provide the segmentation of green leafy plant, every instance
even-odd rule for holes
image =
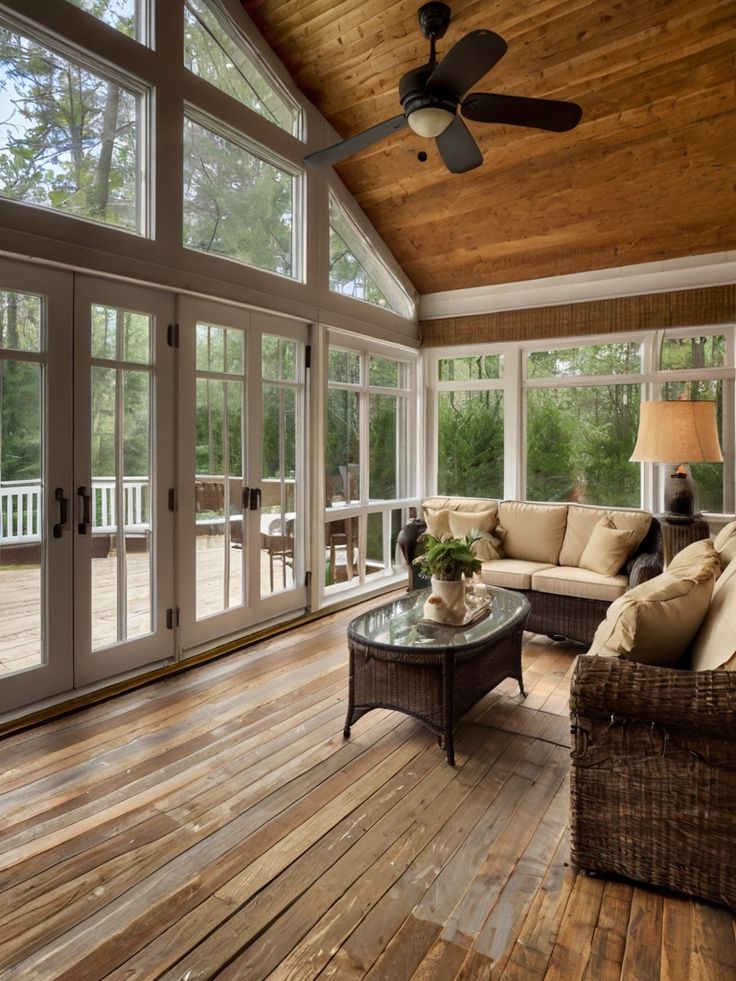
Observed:
[[[472,550],[472,546],[479,536],[469,533],[463,538],[450,537],[443,540],[438,539],[426,532],[420,540],[425,550],[423,554],[414,559],[414,564],[418,565],[423,575],[440,580],[460,580],[463,576],[470,577],[481,569],[481,563]]]

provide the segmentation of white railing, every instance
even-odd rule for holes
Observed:
[[[26,481],[6,481],[0,484],[0,540],[3,544],[39,541],[41,537],[40,531],[41,511],[41,480],[28,480]]]
[[[28,480],[24,481],[5,481],[0,484],[0,544],[14,544],[36,542],[41,540],[41,480]],[[148,529],[149,480],[145,477],[126,477],[123,481],[123,502],[124,524],[126,530],[138,531]],[[92,502],[93,532],[112,533],[117,532],[117,503],[115,489],[115,478],[95,478],[92,483]]]

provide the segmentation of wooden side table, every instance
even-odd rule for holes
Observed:
[[[657,514],[656,517],[660,523],[662,532],[665,568],[676,554],[688,545],[692,543],[709,537],[709,525],[702,517],[693,519],[690,523],[676,522],[668,522],[666,514]]]

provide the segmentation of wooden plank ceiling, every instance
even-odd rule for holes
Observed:
[[[438,50],[440,58],[465,32],[489,28],[504,36],[510,50],[475,90],[572,100],[583,106],[584,118],[576,130],[561,134],[472,122],[468,123],[485,156],[484,166],[463,175],[448,174],[432,141],[419,139],[407,128],[335,168],[421,293],[535,278],[736,248],[735,146],[736,4],[731,0],[453,0],[453,20]],[[418,0],[243,0],[246,9],[301,88],[345,138],[399,112],[397,85],[401,74],[427,60],[428,46],[417,24]],[[415,154],[424,148],[430,159],[420,164]]]

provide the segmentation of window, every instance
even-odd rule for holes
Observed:
[[[148,3],[144,0],[68,0],[71,4],[91,14],[125,35],[147,44],[149,35],[148,26],[149,20]]]
[[[724,401],[733,399],[732,388],[728,383],[724,369],[727,363],[728,338],[721,332],[705,332],[696,334],[673,331],[662,334],[659,352],[659,372],[656,397],[666,400],[686,399],[691,400],[710,400],[715,402],[718,432],[726,463],[693,463],[689,466],[695,482],[698,499],[695,505],[699,510],[718,513],[732,509],[733,505],[727,507],[725,478],[729,467],[729,446],[733,444],[732,429],[729,443],[728,430],[724,428],[724,422],[733,414],[724,407]]]
[[[408,500],[414,493],[413,445],[414,431],[412,420],[415,404],[413,362],[382,354],[331,346],[328,355],[328,383],[325,437],[325,587],[330,591],[393,574],[397,561],[396,538],[408,515],[406,507],[397,507],[395,502]]]
[[[144,120],[142,94],[70,58],[0,22],[0,103],[2,107],[0,126],[0,195],[11,200],[48,208],[76,217],[94,220],[135,232],[144,230],[144,183],[139,134]]]
[[[411,298],[388,268],[376,254],[373,248],[331,193],[329,203],[330,233],[329,290],[387,309],[407,318],[413,317],[414,304]]]
[[[234,134],[228,137],[186,115],[184,125],[184,243],[186,247],[231,258],[268,271],[293,278],[301,277],[301,258],[297,249],[295,212],[299,207],[301,180],[295,173],[265,160],[250,149]]]
[[[184,55],[187,68],[226,94],[231,96],[284,130],[299,138],[301,134],[302,115],[299,107],[275,78],[227,14],[215,0],[185,0],[185,44]]]
[[[435,379],[438,388],[437,401],[437,493],[442,494],[502,498],[504,490],[504,397],[503,378],[504,357],[502,353],[438,358]]]
[[[644,507],[656,512],[662,509],[661,491],[664,469],[629,462],[636,440],[641,399],[707,399],[715,402],[724,463],[690,464],[698,490],[698,505],[704,512],[729,514],[736,508],[736,342],[733,327],[646,330],[632,337],[572,340],[555,348],[543,349],[539,343],[497,345],[482,351],[479,345],[454,351],[440,349],[429,355],[429,377],[436,423],[428,456],[436,461],[436,482],[427,486],[427,493],[552,501],[576,501],[600,505]]]

